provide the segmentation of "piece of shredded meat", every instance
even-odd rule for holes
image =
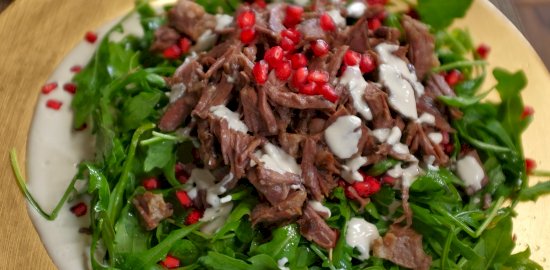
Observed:
[[[429,269],[431,264],[431,257],[424,252],[422,244],[422,236],[409,227],[401,227],[398,225],[391,225],[389,231],[381,238],[374,241],[373,246],[373,250],[374,256],[388,260],[403,267],[412,269],[425,270]]]
[[[172,216],[173,212],[172,205],[164,201],[162,194],[155,194],[151,192],[147,191],[145,193],[141,194],[135,196],[132,202],[138,213],[141,219],[143,224],[147,230],[152,230],[156,228],[162,220]]]

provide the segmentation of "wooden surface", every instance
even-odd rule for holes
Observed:
[[[2,116],[0,134],[0,180],[3,184],[0,193],[0,269],[55,269],[29,219],[23,197],[17,188],[9,165],[8,152],[12,147],[18,150],[20,164],[24,164],[26,140],[35,105],[41,86],[63,57],[82,37],[85,31],[96,28],[104,22],[121,14],[132,6],[133,0],[43,0],[39,1],[16,0],[0,16],[0,58],[3,62],[0,66],[0,112]],[[476,2],[467,19],[460,25],[469,25],[476,41],[491,44],[493,50],[489,60],[494,64],[512,69],[525,68],[529,79],[529,85],[524,94],[527,104],[533,105],[537,113],[533,126],[525,135],[526,155],[535,158],[541,167],[550,168],[550,146],[545,145],[544,141],[550,133],[550,126],[545,126],[543,116],[550,115],[550,97],[546,91],[550,86],[550,79],[540,60],[524,40],[515,38],[518,34],[514,28],[510,28],[500,14],[496,14],[480,0]],[[550,268],[549,262],[543,262],[544,254],[550,254],[550,236],[545,229],[550,227],[550,219],[540,215],[545,213],[544,204],[550,204],[550,198],[546,198],[535,204],[527,204],[519,209],[520,214],[515,227],[520,245],[529,242],[537,260]],[[483,22],[479,24],[479,18],[483,18]]]

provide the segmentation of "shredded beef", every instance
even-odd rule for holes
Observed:
[[[230,98],[231,92],[233,89],[233,84],[229,82],[228,76],[224,74],[220,83],[216,85],[212,85],[207,88],[203,91],[202,95],[199,100],[193,111],[193,115],[195,115],[203,119],[207,117],[209,113],[210,108],[213,106],[226,104]]]
[[[366,89],[364,98],[372,113],[373,117],[373,126],[375,129],[384,128],[390,128],[394,126],[394,122],[387,102],[388,98],[387,94],[371,83],[369,83]]]
[[[276,224],[295,219],[302,215],[302,207],[304,203],[307,198],[307,193],[303,190],[293,190],[288,194],[287,198],[276,204],[272,206],[266,203],[263,203],[256,206],[251,213],[250,218],[251,216],[252,225],[255,226],[260,223],[269,224]]]
[[[314,242],[323,248],[330,249],[335,247],[338,238],[338,234],[334,230],[329,227],[321,216],[314,210],[312,206],[308,203],[303,210],[303,214],[297,222],[300,228],[300,233],[307,239]]]
[[[164,201],[162,194],[155,194],[151,192],[147,191],[143,194],[140,194],[135,196],[132,202],[134,206],[138,212],[144,225],[147,230],[152,230],[156,228],[162,220],[172,216],[173,212],[172,205]]]
[[[326,39],[326,33],[321,27],[318,19],[308,19],[299,24],[297,28],[302,34],[302,38],[306,41],[313,41],[319,39],[327,40]]]
[[[277,79],[274,72],[271,72],[269,75],[268,80],[263,87],[271,101],[281,106],[298,109],[312,109],[327,110],[331,111],[334,110],[335,105],[321,96],[319,95],[304,95],[291,92],[285,85],[285,83]]]
[[[268,23],[269,25],[269,29],[277,33],[278,33],[287,28],[283,25],[283,21],[285,17],[285,7],[286,5],[282,3],[275,3],[269,6],[269,19]]]
[[[161,26],[155,30],[155,37],[154,42],[151,46],[150,50],[156,52],[161,52],[174,45],[178,42],[181,37],[181,35],[175,30],[174,29],[167,26]]]
[[[317,148],[317,144],[316,140],[309,136],[305,141],[303,154],[301,166],[302,172],[302,176],[304,184],[308,191],[311,196],[317,201],[321,201],[323,197],[322,191],[319,185],[319,175],[317,169],[314,165],[316,152]]]
[[[410,228],[406,227],[401,227],[397,225],[391,225],[389,230],[384,237],[376,240],[373,245],[374,256],[388,260],[403,267],[421,270],[426,270],[430,268],[432,259],[424,251],[422,245],[422,236]]]
[[[168,13],[169,24],[180,32],[188,36],[195,41],[208,29],[213,29],[216,24],[216,19],[213,15],[206,13],[202,6],[192,1],[186,0],[180,0]]]
[[[409,55],[409,59],[415,68],[417,76],[421,81],[433,67],[440,64],[434,51],[435,47],[434,37],[429,32],[428,28],[423,23],[412,18],[407,15],[403,15],[402,22],[403,28],[410,46]]]
[[[270,204],[276,205],[286,199],[290,191],[301,185],[301,180],[299,175],[287,172],[283,174],[263,167],[263,165],[259,164],[254,168],[248,171],[247,177],[251,184],[257,189],[259,193],[263,195]]]

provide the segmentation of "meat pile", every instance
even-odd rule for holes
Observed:
[[[397,29],[374,24],[385,13],[382,6],[371,6],[356,19],[342,4],[329,3],[312,9],[276,3],[261,8],[255,4],[242,6],[236,11],[235,22],[221,23],[220,18],[206,13],[200,5],[187,0],[180,0],[168,14],[168,24],[158,29],[151,50],[160,52],[177,45],[182,38],[188,39],[195,46],[209,38],[214,40],[208,50],[191,52],[167,83],[172,87],[171,100],[158,125],[162,131],[169,132],[184,128],[201,142],[198,151],[201,162],[197,166],[212,170],[228,167],[234,178],[225,184],[228,191],[240,181],[247,181],[254,186],[260,195],[260,203],[252,210],[251,218],[253,226],[267,226],[293,222],[299,223],[302,236],[327,249],[334,248],[339,232],[327,225],[324,214],[312,205],[313,201],[322,202],[344,177],[348,183],[356,182],[359,168],[371,165],[388,158],[398,159],[402,164],[443,165],[449,164],[450,133],[454,132],[448,122],[450,117],[460,117],[460,111],[448,109],[436,100],[439,95],[455,95],[442,76],[429,71],[439,63],[434,53],[434,40],[423,23],[404,15],[402,21],[404,35]],[[427,121],[405,117],[391,101],[394,95],[387,83],[383,83],[380,66],[386,61],[380,53],[381,44],[396,47],[392,55],[404,63],[412,76],[422,82],[423,90],[413,92],[417,115],[427,115]],[[360,134],[350,156],[338,156],[327,140],[326,130],[345,116],[362,117],[352,134]],[[377,254],[390,260],[400,250],[388,250],[397,245],[403,247],[396,238],[405,231],[394,228],[391,236],[382,240],[398,244],[378,245]],[[401,264],[410,267],[429,264],[427,254],[407,251],[419,257],[419,265],[406,261]],[[357,76],[344,83],[347,70],[356,71]],[[405,175],[397,173],[394,178],[404,182]],[[354,169],[352,164],[358,157],[361,162]],[[391,143],[390,138],[394,133],[399,135]],[[429,137],[437,133],[440,139]],[[408,186],[402,183],[404,194]]]

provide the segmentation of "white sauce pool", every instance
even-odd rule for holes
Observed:
[[[441,143],[443,139],[443,135],[439,132],[433,132],[428,134],[428,138],[435,144],[439,144]]]
[[[347,16],[353,18],[358,18],[362,17],[365,12],[367,9],[367,8],[366,4],[361,1],[357,1],[352,3],[347,7]]]
[[[362,135],[361,124],[361,119],[356,116],[350,115],[340,117],[325,130],[324,135],[327,144],[332,152],[337,156],[342,159],[350,158],[353,155],[358,151],[358,143]]]
[[[349,221],[347,228],[346,236],[346,243],[350,246],[357,249],[361,254],[359,259],[363,260],[367,260],[370,256],[370,248],[374,240],[378,239],[380,236],[378,231],[375,225],[368,222],[364,219],[355,217]]]
[[[331,217],[331,212],[329,208],[325,206],[320,202],[318,201],[311,200],[307,203],[317,212],[326,214],[325,220]]]
[[[416,106],[415,91],[418,96],[423,95],[424,89],[423,85],[418,81],[414,72],[410,70],[405,62],[401,59],[393,54],[400,47],[397,45],[383,43],[378,45],[375,49],[379,55],[381,63],[379,67],[379,79],[389,90],[390,94],[388,99],[390,106],[406,117],[414,120],[418,118]]]
[[[299,175],[302,173],[301,168],[297,163],[296,160],[282,149],[270,143],[264,145],[263,149],[255,152],[255,154],[264,164],[266,168],[283,174],[288,172]]]
[[[457,173],[459,177],[463,180],[467,187],[468,186],[474,188],[475,191],[479,190],[482,186],[481,183],[485,176],[484,170],[479,163],[474,157],[468,155],[457,161],[456,166]]]
[[[217,117],[225,119],[228,123],[229,128],[239,132],[246,133],[248,132],[248,128],[245,123],[240,120],[240,116],[239,113],[233,112],[223,105],[219,105],[217,106],[213,106],[210,108],[210,112],[211,112]]]
[[[363,176],[359,173],[359,169],[368,162],[367,157],[357,156],[357,157],[349,159],[346,161],[345,165],[342,165],[341,175],[348,183],[352,183],[358,181],[363,181]]]
[[[365,91],[368,84],[365,80],[358,66],[348,66],[340,78],[340,84],[345,85],[349,92],[352,99],[355,110],[366,120],[372,120],[373,117],[370,109],[364,98]]]

